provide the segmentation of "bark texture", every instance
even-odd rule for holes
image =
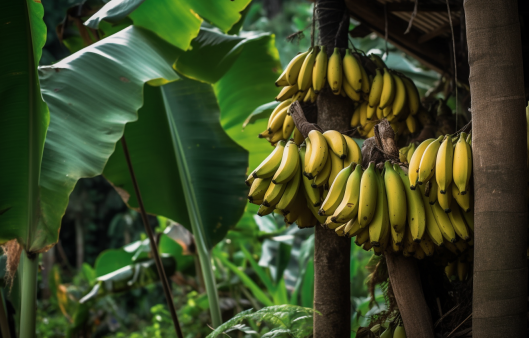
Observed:
[[[475,241],[473,311],[473,336],[482,338],[493,337],[527,337],[527,331],[527,199],[527,169],[525,105],[521,38],[517,4],[517,0],[465,0],[464,5],[465,10],[470,72],[471,105],[473,122],[472,136],[475,198]]]
[[[350,323],[351,319],[350,290],[350,259],[351,241],[337,236],[334,231],[318,226],[315,229],[315,240],[314,263],[315,275],[314,308],[322,314],[314,316],[314,338],[349,337],[351,333]],[[347,48],[348,15],[344,21],[345,5],[343,0],[322,0],[317,2],[317,7],[321,3],[321,9],[317,10],[318,21],[320,28],[320,44],[326,44],[329,57],[333,51],[335,47]],[[348,130],[352,113],[352,101],[332,94],[328,86],[319,94],[317,104],[318,109],[317,124],[324,130],[333,130],[344,131]]]

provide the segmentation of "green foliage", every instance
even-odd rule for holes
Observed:
[[[207,338],[212,338],[221,337],[222,335],[231,331],[244,329],[246,327],[238,325],[244,321],[252,321],[264,324],[268,326],[270,330],[263,334],[257,334],[258,337],[287,337],[304,338],[312,335],[312,324],[314,312],[311,308],[307,308],[291,305],[280,305],[276,306],[270,306],[255,312],[251,309],[240,313],[214,330]]]

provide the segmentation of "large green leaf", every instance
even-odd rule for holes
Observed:
[[[112,0],[102,7],[99,11],[86,21],[86,25],[92,28],[97,28],[102,20],[114,23],[118,22],[128,16],[134,21],[134,25],[151,30],[165,40],[181,49],[186,50],[190,47],[190,43],[198,34],[203,18],[220,28],[223,32],[227,32],[241,17],[240,13],[252,0],[231,1],[186,0],[182,1],[166,0]]]
[[[243,129],[243,124],[248,115],[258,107],[273,100],[279,91],[274,83],[281,71],[278,54],[273,35],[248,42],[234,64],[214,86],[221,111],[221,122],[228,135],[240,145],[250,152],[249,168],[253,170],[273,149],[266,140],[258,140],[257,135],[266,128],[267,121],[263,119]],[[242,32],[241,36],[245,37],[248,33]]]
[[[206,28],[202,27],[196,39],[191,42],[191,49],[181,54],[175,64],[175,68],[181,73],[190,78],[210,83],[215,83],[227,72],[237,59],[244,47],[246,45],[255,40],[262,39],[269,39],[269,33],[249,33],[242,37],[234,35],[227,35],[215,28]],[[254,44],[248,48],[254,48],[258,46]],[[262,52],[267,52],[263,48]]]
[[[244,211],[247,188],[244,184],[244,180],[248,154],[225,134],[219,123],[219,108],[211,85],[187,79],[159,87],[145,87],[145,103],[139,113],[140,118],[137,122],[127,125],[125,135],[146,209],[150,213],[162,215],[175,221],[191,230],[191,220],[188,212],[191,201],[184,190],[183,180],[190,184],[195,196],[208,249],[223,239],[230,227],[234,227]],[[109,160],[104,172],[105,177],[114,184],[131,207],[138,207],[136,196],[132,194],[133,188],[122,149],[119,146]],[[185,166],[189,172],[189,177],[181,177],[181,171]]]
[[[37,73],[37,68],[46,36],[46,27],[42,19],[44,11],[41,3],[29,0],[0,1],[0,21],[2,25],[0,32],[0,42],[2,51],[0,55],[0,163],[0,228],[0,243],[16,238],[24,244],[31,240],[38,221],[39,211],[38,186],[43,147],[50,116],[46,106],[41,97]]]
[[[40,71],[42,94],[50,109],[51,119],[43,154],[42,167],[40,179],[40,201],[39,222],[32,231],[33,236],[26,244],[30,251],[41,251],[57,242],[61,219],[68,203],[68,198],[78,180],[83,177],[91,177],[101,174],[108,158],[114,150],[115,144],[122,136],[125,123],[137,120],[137,111],[142,104],[142,90],[144,82],[161,78],[173,81],[179,79],[171,67],[177,52],[175,48],[158,38],[151,32],[135,27],[129,27],[78,52],[52,66],[42,67]],[[23,230],[19,227],[15,236],[25,242]]]

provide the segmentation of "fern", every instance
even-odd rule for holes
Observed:
[[[305,338],[312,334],[312,324],[314,309],[291,305],[279,305],[266,307],[256,312],[252,309],[241,312],[214,330],[207,338],[215,338],[224,335],[231,331],[238,330],[245,326],[239,325],[245,320],[253,320],[253,321],[266,324],[271,330],[260,337],[263,338],[277,338],[282,337]]]

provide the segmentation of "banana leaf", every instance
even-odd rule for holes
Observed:
[[[102,20],[114,23],[121,21],[127,16],[134,21],[135,26],[149,29],[166,41],[183,50],[187,50],[190,46],[190,42],[198,35],[200,27],[204,19],[219,27],[222,31],[227,32],[241,17],[240,13],[252,0],[231,1],[185,0],[181,1],[165,0],[111,0],[95,14],[84,23],[88,26],[96,30]]]
[[[80,299],[79,303],[83,304],[93,299],[107,295],[131,290],[137,288],[143,287],[152,283],[159,281],[159,276],[156,269],[155,261],[153,259],[129,265],[102,276],[98,277],[96,283],[90,292]],[[176,270],[176,263],[173,257],[169,255],[161,255],[163,267],[167,277],[173,275]]]

